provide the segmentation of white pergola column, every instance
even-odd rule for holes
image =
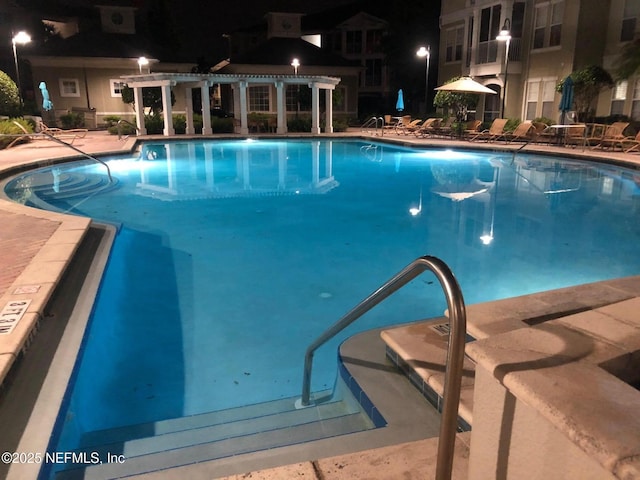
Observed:
[[[166,136],[171,136],[175,135],[175,132],[172,121],[171,89],[171,84],[165,84],[161,86],[163,109],[164,125],[163,134]]]
[[[247,87],[248,86],[246,81],[240,81],[239,83],[240,117],[241,121],[240,130],[240,134],[244,135],[248,135],[249,131],[248,126]]]
[[[319,117],[320,119],[319,110],[320,112],[319,103],[319,89],[317,83],[313,83],[309,85],[312,91],[312,121],[311,134],[320,134],[320,126]]]
[[[325,92],[325,133],[333,133],[332,110],[332,97],[333,89],[326,89]]]
[[[193,109],[192,88],[186,85],[185,90],[185,108],[186,124],[186,128],[185,133],[188,135],[192,135],[195,133],[193,113]]]
[[[134,103],[136,107],[135,115],[136,117],[136,125],[138,129],[137,134],[140,135],[146,135],[147,133],[146,127],[144,119],[144,107],[143,102],[142,87],[133,87],[134,95]]]
[[[210,88],[211,84],[208,82],[203,82],[200,87],[201,91],[201,101],[203,124],[202,135],[209,135],[213,134],[211,122],[210,97]]]
[[[276,94],[277,122],[277,128],[276,132],[279,134],[287,133],[287,118],[286,103],[285,86],[284,82],[280,81],[275,82],[277,96]]]

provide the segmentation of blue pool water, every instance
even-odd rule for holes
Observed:
[[[636,171],[540,156],[434,150],[421,150],[349,140],[280,140],[149,143],[137,154],[107,160],[119,185],[101,192],[97,184],[105,178],[104,166],[81,161],[26,173],[9,184],[6,193],[29,204],[49,203],[54,208],[121,225],[96,303],[71,396],[63,438],[72,439],[86,432],[206,412],[300,394],[304,349],[331,324],[415,258],[427,254],[440,257],[453,269],[468,304],[640,273],[639,175]],[[355,331],[441,315],[447,306],[436,280],[426,273],[380,305],[315,355],[312,390],[332,387],[336,374],[335,361],[337,345]],[[85,198],[64,195],[65,186],[75,183],[94,193]]]

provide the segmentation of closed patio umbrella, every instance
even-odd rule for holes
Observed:
[[[404,106],[403,93],[402,89],[399,89],[398,94],[396,105],[396,108],[399,112],[404,110]]]
[[[562,87],[562,94],[559,106],[559,109],[562,113],[561,118],[561,124],[565,123],[566,112],[572,110],[573,106],[574,88],[574,83],[571,77],[567,76],[564,81]]]
[[[47,111],[49,111],[53,109],[53,104],[51,100],[50,101],[50,96],[45,82],[40,82],[39,87],[41,91],[43,98],[43,103],[42,108]]]

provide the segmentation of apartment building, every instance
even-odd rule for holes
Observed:
[[[558,105],[561,97],[556,90],[557,83],[574,71],[589,65],[600,65],[613,74],[613,68],[622,48],[639,34],[640,0],[442,0],[440,26],[439,85],[454,76],[467,75],[495,91],[498,95],[486,95],[477,107],[476,118],[487,121],[500,116],[512,118],[529,119],[544,116],[556,121],[559,117]],[[640,121],[640,76],[618,82],[614,88],[603,90],[594,106],[596,116],[625,115]],[[510,31],[510,42],[496,39],[504,27]]]

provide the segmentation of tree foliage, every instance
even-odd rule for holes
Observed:
[[[162,110],[163,105],[161,87],[148,87],[142,89],[143,107],[151,109],[152,115],[158,115]],[[121,91],[122,101],[126,104],[131,104],[135,111],[136,107],[134,101],[134,93],[133,89],[124,85]],[[171,104],[175,105],[175,96],[172,90],[171,93]]]
[[[14,81],[4,72],[0,70],[0,115],[11,117],[16,117],[21,115],[21,101],[18,89]]]
[[[624,46],[614,66],[614,74],[617,79],[626,79],[640,71],[640,38],[631,42]]]
[[[574,84],[574,103],[577,114],[580,121],[586,121],[592,114],[592,104],[602,90],[606,88],[613,88],[614,82],[610,74],[602,67],[595,65],[589,65],[579,70],[572,72],[570,76]],[[566,78],[557,84],[556,90],[561,93]]]
[[[475,108],[479,100],[479,95],[477,94],[455,92],[439,90],[434,97],[434,106],[441,108],[447,108],[454,109],[455,112],[465,109]],[[454,77],[446,81],[445,84],[448,84],[460,79],[459,75],[458,77]]]

